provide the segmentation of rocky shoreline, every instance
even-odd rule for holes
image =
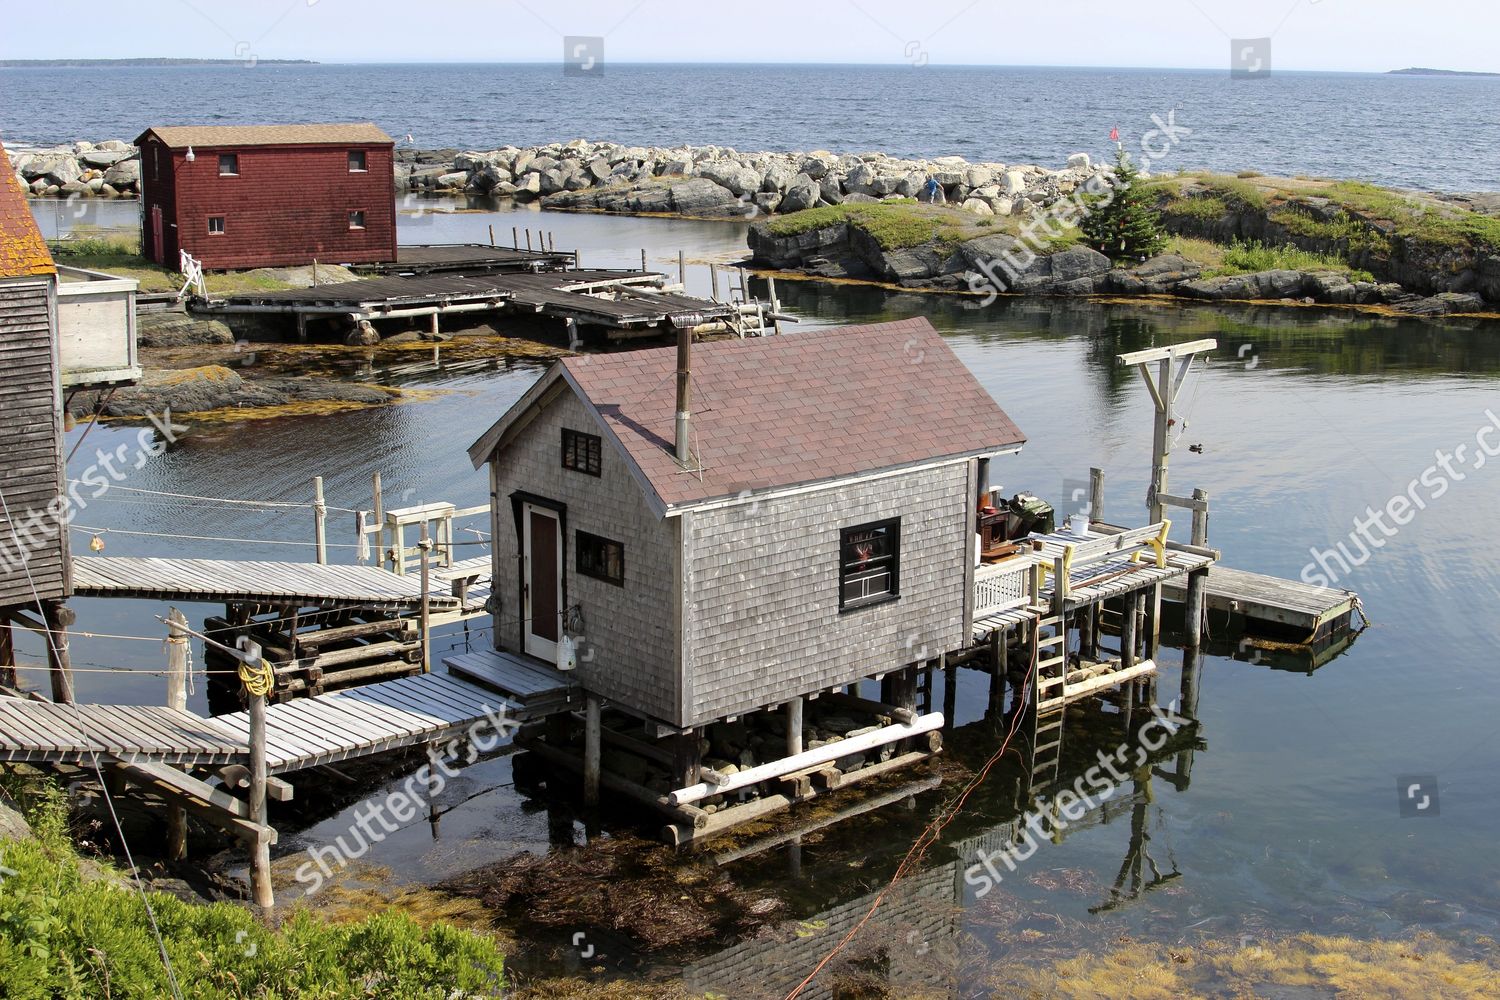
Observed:
[[[140,175],[139,150],[123,140],[111,139],[96,143],[81,141],[64,146],[48,147],[7,146],[7,153],[23,188],[36,197],[134,197],[139,193]]]

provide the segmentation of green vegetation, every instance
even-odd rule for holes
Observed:
[[[439,923],[425,928],[400,913],[384,912],[350,924],[330,925],[302,910],[295,913],[277,930],[268,929],[245,908],[229,904],[192,905],[167,894],[149,893],[150,902],[182,995],[200,1000],[245,1000],[249,998],[352,1000],[374,997],[431,998],[498,996],[502,985],[503,958],[493,940]],[[173,995],[140,893],[130,884],[91,862],[80,861],[68,836],[62,793],[54,789],[40,795],[28,811],[36,839],[0,841],[0,857],[9,871],[0,886],[0,995],[15,1000],[155,1000]]]
[[[1345,273],[1351,281],[1374,281],[1374,277],[1368,272],[1351,268],[1341,257],[1311,252],[1292,245],[1273,247],[1254,241],[1248,242],[1236,241],[1228,247],[1224,248],[1218,265],[1210,267],[1205,276],[1214,276],[1249,273],[1271,270],[1334,271]]]
[[[141,256],[138,237],[88,233],[87,227],[79,227],[79,235],[72,239],[49,241],[48,247],[57,264],[88,270],[101,271],[120,277],[138,280],[140,292],[177,292],[184,280],[177,271],[155,264]],[[206,276],[207,287],[214,293],[279,290],[298,286],[267,269],[211,273]]]
[[[920,204],[911,199],[895,199],[878,203],[850,203],[812,208],[775,218],[767,223],[767,231],[778,237],[792,236],[842,223],[853,225],[874,238],[885,251],[915,246],[935,241],[941,244],[956,245],[974,235],[968,230],[978,228],[978,218],[959,209]]]
[[[1159,212],[1151,205],[1152,194],[1138,185],[1139,172],[1121,146],[1117,152],[1112,193],[1084,199],[1088,210],[1078,225],[1083,239],[1093,248],[1115,259],[1142,259],[1159,253],[1167,242]]]
[[[1306,193],[1327,198],[1361,215],[1394,223],[1398,235],[1446,246],[1469,246],[1491,250],[1500,250],[1500,218],[1412,197],[1360,181],[1341,181]]]
[[[1229,206],[1220,198],[1206,195],[1184,198],[1175,198],[1168,202],[1164,209],[1170,214],[1184,216],[1205,222],[1215,222],[1225,217],[1230,211]]]
[[[1267,203],[1265,193],[1258,187],[1241,178],[1213,177],[1207,181],[1206,186],[1209,196],[1218,199],[1233,209],[1244,210],[1263,210]]]

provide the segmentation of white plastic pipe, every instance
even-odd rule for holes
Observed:
[[[875,748],[909,737],[921,735],[941,728],[945,722],[943,713],[935,712],[919,716],[908,724],[892,724],[862,735],[848,738],[728,775],[724,786],[703,782],[671,792],[668,798],[672,806],[691,804],[709,796],[729,792]]]

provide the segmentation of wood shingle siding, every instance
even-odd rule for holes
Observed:
[[[54,305],[52,277],[0,279],[0,426],[5,429],[4,446],[0,451],[0,487],[14,523],[0,509],[0,606],[32,604],[36,598],[53,599],[67,596],[67,531],[54,517],[44,516],[32,534],[37,544],[28,544],[24,533],[35,512],[44,511],[61,493],[62,469],[60,406],[51,322]],[[24,565],[17,562],[17,532],[27,557]]]
[[[966,462],[773,499],[766,499],[684,514],[687,593],[685,724],[695,724],[756,709],[908,664],[963,645],[966,558],[972,550]],[[900,516],[900,597],[894,601],[841,612],[838,602],[841,528]]]
[[[549,404],[513,443],[494,458],[494,621],[498,648],[521,650],[520,550],[511,496],[518,491],[562,504],[564,603],[581,607],[584,624],[575,679],[591,691],[664,721],[675,719],[679,702],[677,644],[676,519],[658,520],[649,509],[617,450],[604,446],[599,477],[562,467],[561,430],[567,428],[592,433],[596,425],[576,395],[566,391]],[[624,542],[625,578],[623,586],[577,573],[577,530]]]

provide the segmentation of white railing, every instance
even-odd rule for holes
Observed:
[[[1033,561],[1028,558],[1014,558],[998,563],[983,565],[975,570],[975,595],[973,617],[977,619],[1027,605],[1031,601],[1030,580]]]

